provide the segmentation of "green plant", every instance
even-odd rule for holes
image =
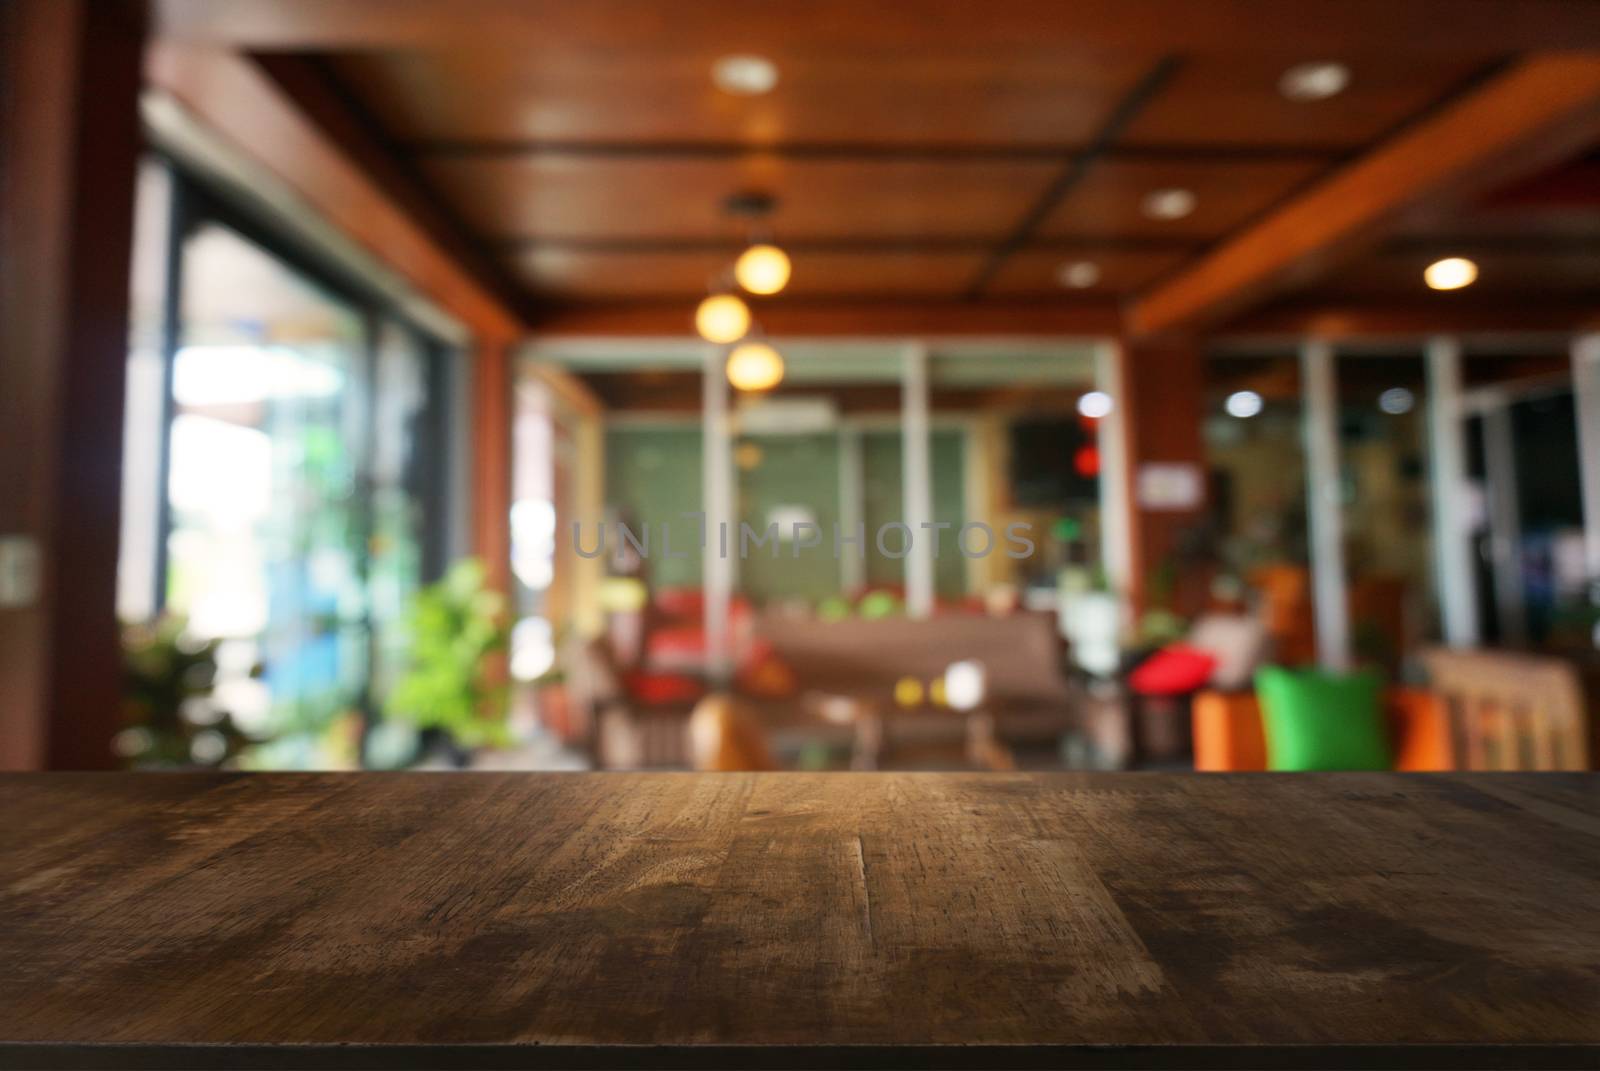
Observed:
[[[509,647],[503,597],[485,587],[486,571],[482,563],[471,558],[452,565],[442,580],[419,591],[407,615],[410,646],[407,668],[391,690],[384,708],[389,716],[422,729],[439,729],[462,747],[505,746],[511,742],[506,719],[506,685],[496,677],[494,659]]]
[[[116,737],[116,750],[135,767],[207,766],[216,768],[232,761],[251,740],[212,697],[217,675],[218,640],[200,641],[187,633],[187,619],[177,615],[166,615],[151,623],[124,626],[123,635],[125,685],[124,711],[128,726]]]

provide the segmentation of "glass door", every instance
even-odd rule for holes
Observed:
[[[192,635],[226,641],[219,655],[226,704],[247,727],[274,737],[270,765],[338,765],[339,742],[328,740],[331,727],[363,703],[372,658],[365,547],[370,520],[361,478],[368,446],[368,325],[362,314],[239,233],[218,222],[200,222],[183,239],[179,328],[173,360],[165,579],[166,607],[187,617]]]
[[[1481,514],[1475,533],[1478,599],[1486,642],[1514,647],[1583,649],[1592,642],[1583,541],[1583,521],[1578,467],[1577,414],[1571,390],[1563,386],[1519,391],[1512,388],[1487,392],[1477,414],[1468,422],[1469,470],[1480,490]]]

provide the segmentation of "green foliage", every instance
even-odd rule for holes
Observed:
[[[874,620],[886,618],[900,613],[902,609],[900,601],[893,593],[885,591],[873,591],[862,596],[857,607],[858,615],[865,620]]]
[[[507,688],[492,679],[492,658],[509,647],[503,597],[485,588],[486,569],[480,561],[469,559],[454,564],[442,580],[421,590],[414,598],[407,620],[410,644],[407,669],[389,692],[385,713],[420,729],[438,728],[463,747],[506,746],[511,742],[506,719]]]
[[[1141,645],[1158,646],[1179,641],[1185,636],[1188,630],[1188,624],[1183,617],[1170,610],[1159,608],[1154,608],[1147,611],[1140,617],[1136,627],[1137,639]]]
[[[852,611],[850,604],[845,598],[838,596],[829,596],[818,602],[817,615],[820,620],[826,622],[832,622],[841,621],[849,618]]]
[[[128,625],[123,632],[125,687],[124,709],[127,725],[115,741],[118,750],[133,766],[144,767],[222,766],[232,761],[252,740],[236,726],[230,714],[218,706],[212,694],[217,674],[216,653],[221,641],[200,641],[186,634],[187,619],[171,614],[150,624]]]

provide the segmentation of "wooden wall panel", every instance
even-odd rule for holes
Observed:
[[[510,533],[512,417],[512,355],[517,336],[490,332],[478,337],[472,353],[473,424],[471,430],[473,489],[473,553],[487,565],[491,585],[501,592],[510,592]]]
[[[1180,511],[1153,511],[1142,507],[1136,492],[1140,467],[1149,463],[1182,463],[1198,466],[1204,473],[1205,453],[1202,432],[1204,397],[1204,362],[1200,344],[1194,340],[1161,345],[1137,344],[1124,347],[1124,377],[1130,479],[1132,483],[1132,604],[1146,610],[1160,604],[1151,583],[1163,566],[1177,566],[1171,608],[1190,614],[1203,607],[1210,577],[1184,567],[1176,559],[1184,534],[1202,520],[1206,507]]]
[[[130,257],[135,169],[140,143],[137,106],[145,5],[131,0],[17,0],[0,11],[5,29],[0,154],[6,164],[0,206],[0,535],[25,536],[41,549],[43,570],[40,597],[29,607],[0,609],[0,769],[112,767],[111,738],[121,723],[122,664],[115,604]]]

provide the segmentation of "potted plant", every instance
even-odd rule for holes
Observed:
[[[441,580],[419,591],[408,614],[410,648],[406,670],[392,687],[384,707],[387,715],[443,740],[452,764],[463,767],[470,763],[471,753],[479,748],[508,746],[512,740],[507,718],[507,692],[501,659],[509,644],[503,596],[486,587],[486,570],[480,561],[471,558],[454,564]]]
[[[178,615],[166,615],[150,623],[127,625],[123,629],[124,667],[124,709],[127,725],[113,741],[117,753],[135,768],[220,767],[230,763],[251,741],[212,695],[217,676],[218,640],[200,640],[187,633],[187,619]]]

